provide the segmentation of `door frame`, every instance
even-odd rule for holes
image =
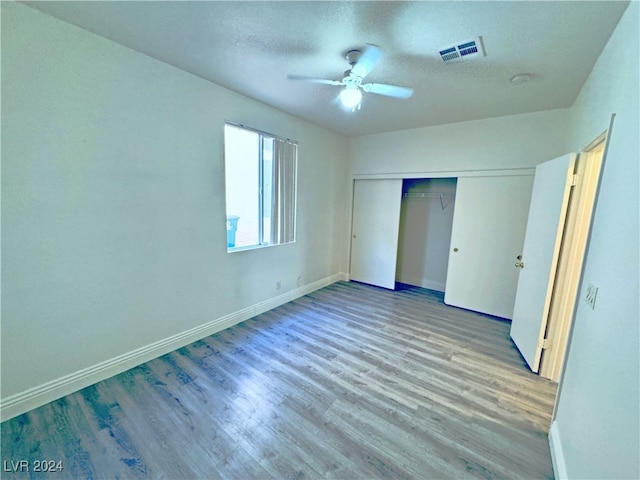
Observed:
[[[591,239],[591,233],[593,226],[593,219],[597,206],[598,198],[603,176],[602,173],[606,164],[607,153],[611,139],[611,135],[616,115],[614,112],[610,118],[608,128],[582,150],[588,150],[596,146],[600,138],[604,136],[604,148],[602,156],[600,173],[595,192],[595,198],[586,240],[585,251],[589,251],[589,246]],[[558,389],[556,395],[551,421],[551,429],[553,430],[557,417],[558,408],[561,398],[563,390],[563,379],[567,365],[566,360],[569,356],[572,342],[572,338],[575,322],[575,307],[573,313],[570,319],[567,338],[567,342],[558,382]],[[583,276],[584,271],[582,269],[577,289],[579,293],[582,290]],[[552,443],[551,436],[549,441]],[[552,455],[553,453],[553,445],[552,447]]]
[[[593,215],[606,147],[608,131],[604,131],[579,153],[574,172],[577,176],[577,184],[572,188],[559,256],[548,316],[545,337],[551,340],[550,348],[543,350],[539,372],[541,376],[559,382],[568,347],[570,330],[578,298],[582,270],[586,253],[588,236]]]

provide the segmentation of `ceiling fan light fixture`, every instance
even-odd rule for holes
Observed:
[[[345,108],[351,109],[355,109],[360,103],[362,99],[363,95],[359,88],[347,86],[345,89],[340,92],[339,97],[340,101]]]

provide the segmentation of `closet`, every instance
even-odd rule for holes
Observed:
[[[444,292],[445,288],[455,200],[457,178],[434,178],[432,179],[408,179],[403,181],[396,274],[397,282]]]
[[[478,173],[457,177],[413,179],[354,179],[350,279],[393,289],[397,281],[445,292],[445,303],[463,308],[511,319],[516,291],[518,270],[513,266],[521,254],[533,179],[532,172]]]

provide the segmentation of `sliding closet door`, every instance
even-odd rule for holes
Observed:
[[[398,244],[400,211],[402,192],[402,179],[387,179],[383,180],[355,180],[354,185],[350,279],[390,289],[395,289],[396,264]]]
[[[513,267],[522,251],[533,181],[533,175],[524,176],[464,177],[458,179],[452,231],[452,237],[445,292],[445,303],[450,305],[506,318],[512,317],[519,271]]]

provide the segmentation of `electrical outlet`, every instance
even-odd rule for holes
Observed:
[[[280,290],[281,288],[281,282],[282,281],[278,280],[276,282],[276,290]]]
[[[587,291],[585,296],[585,300],[592,310],[595,309],[595,304],[598,288],[596,287],[591,284],[589,284],[587,288]]]

